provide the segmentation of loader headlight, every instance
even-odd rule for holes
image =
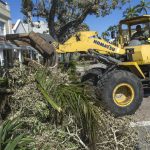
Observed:
[[[127,54],[134,54],[134,48],[127,48],[126,51]]]

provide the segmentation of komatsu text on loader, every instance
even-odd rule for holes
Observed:
[[[52,53],[49,48],[55,49],[59,53],[67,53],[82,52],[89,53],[91,57],[96,58],[99,62],[103,63],[106,67],[102,68],[95,68],[91,69],[84,74],[82,78],[82,82],[89,80],[91,80],[97,88],[96,92],[99,98],[103,103],[105,107],[117,116],[120,116],[132,114],[137,110],[146,94],[150,94],[150,41],[149,37],[150,33],[150,15],[146,15],[137,17],[120,21],[119,28],[119,38],[117,46],[114,45],[98,37],[97,32],[89,31],[83,32],[79,32],[74,35],[62,44],[57,43],[53,40],[47,40],[43,41],[44,37],[32,32],[28,35],[7,35],[6,39],[14,43],[19,45],[19,39],[23,44],[29,44],[33,46],[43,55],[48,58]],[[143,32],[145,32],[142,37],[135,39],[131,38],[134,33],[137,25],[141,25]],[[42,39],[42,43],[40,42]]]

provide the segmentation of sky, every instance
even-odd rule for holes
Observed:
[[[109,26],[112,25],[117,25],[122,18],[123,14],[122,16],[124,10],[128,7],[131,6],[131,7],[136,5],[141,1],[139,0],[131,0],[130,5],[128,2],[126,5],[122,6],[122,8],[121,9],[117,9],[113,11],[110,15],[103,17],[97,17],[93,15],[88,16],[85,20],[85,24],[86,23],[89,25],[90,29],[91,30],[96,31],[100,34],[105,31],[106,31]],[[11,10],[11,14],[12,22],[14,23],[19,19],[23,19],[23,16],[21,12],[20,13],[21,9],[21,0],[3,0],[6,1],[9,5]],[[150,0],[145,0],[146,2],[150,1]],[[150,15],[150,10],[149,13]]]

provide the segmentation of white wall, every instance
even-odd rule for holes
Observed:
[[[4,58],[3,53],[3,49],[0,49],[0,66],[4,66]]]
[[[4,24],[5,26],[4,22],[0,21],[0,35],[4,35]]]
[[[26,33],[26,31],[22,24],[23,23],[19,23],[19,24],[15,31],[13,32],[16,33]]]
[[[46,22],[41,21],[39,22],[33,22],[33,26],[34,25],[30,30],[35,32],[36,33],[49,33],[48,30],[49,32],[48,26]],[[18,20],[17,21],[14,27],[13,28],[13,32],[16,33],[29,33],[29,25],[25,23],[23,23],[20,19]]]

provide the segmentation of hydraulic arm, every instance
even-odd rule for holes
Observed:
[[[106,55],[117,54],[121,55],[125,54],[125,50],[115,46],[98,37],[98,33],[93,31],[87,31],[83,32],[79,32],[75,34],[70,38],[63,44],[59,44],[57,51],[59,51],[63,53],[68,52],[87,52],[89,50],[95,50],[102,54],[108,54]]]

